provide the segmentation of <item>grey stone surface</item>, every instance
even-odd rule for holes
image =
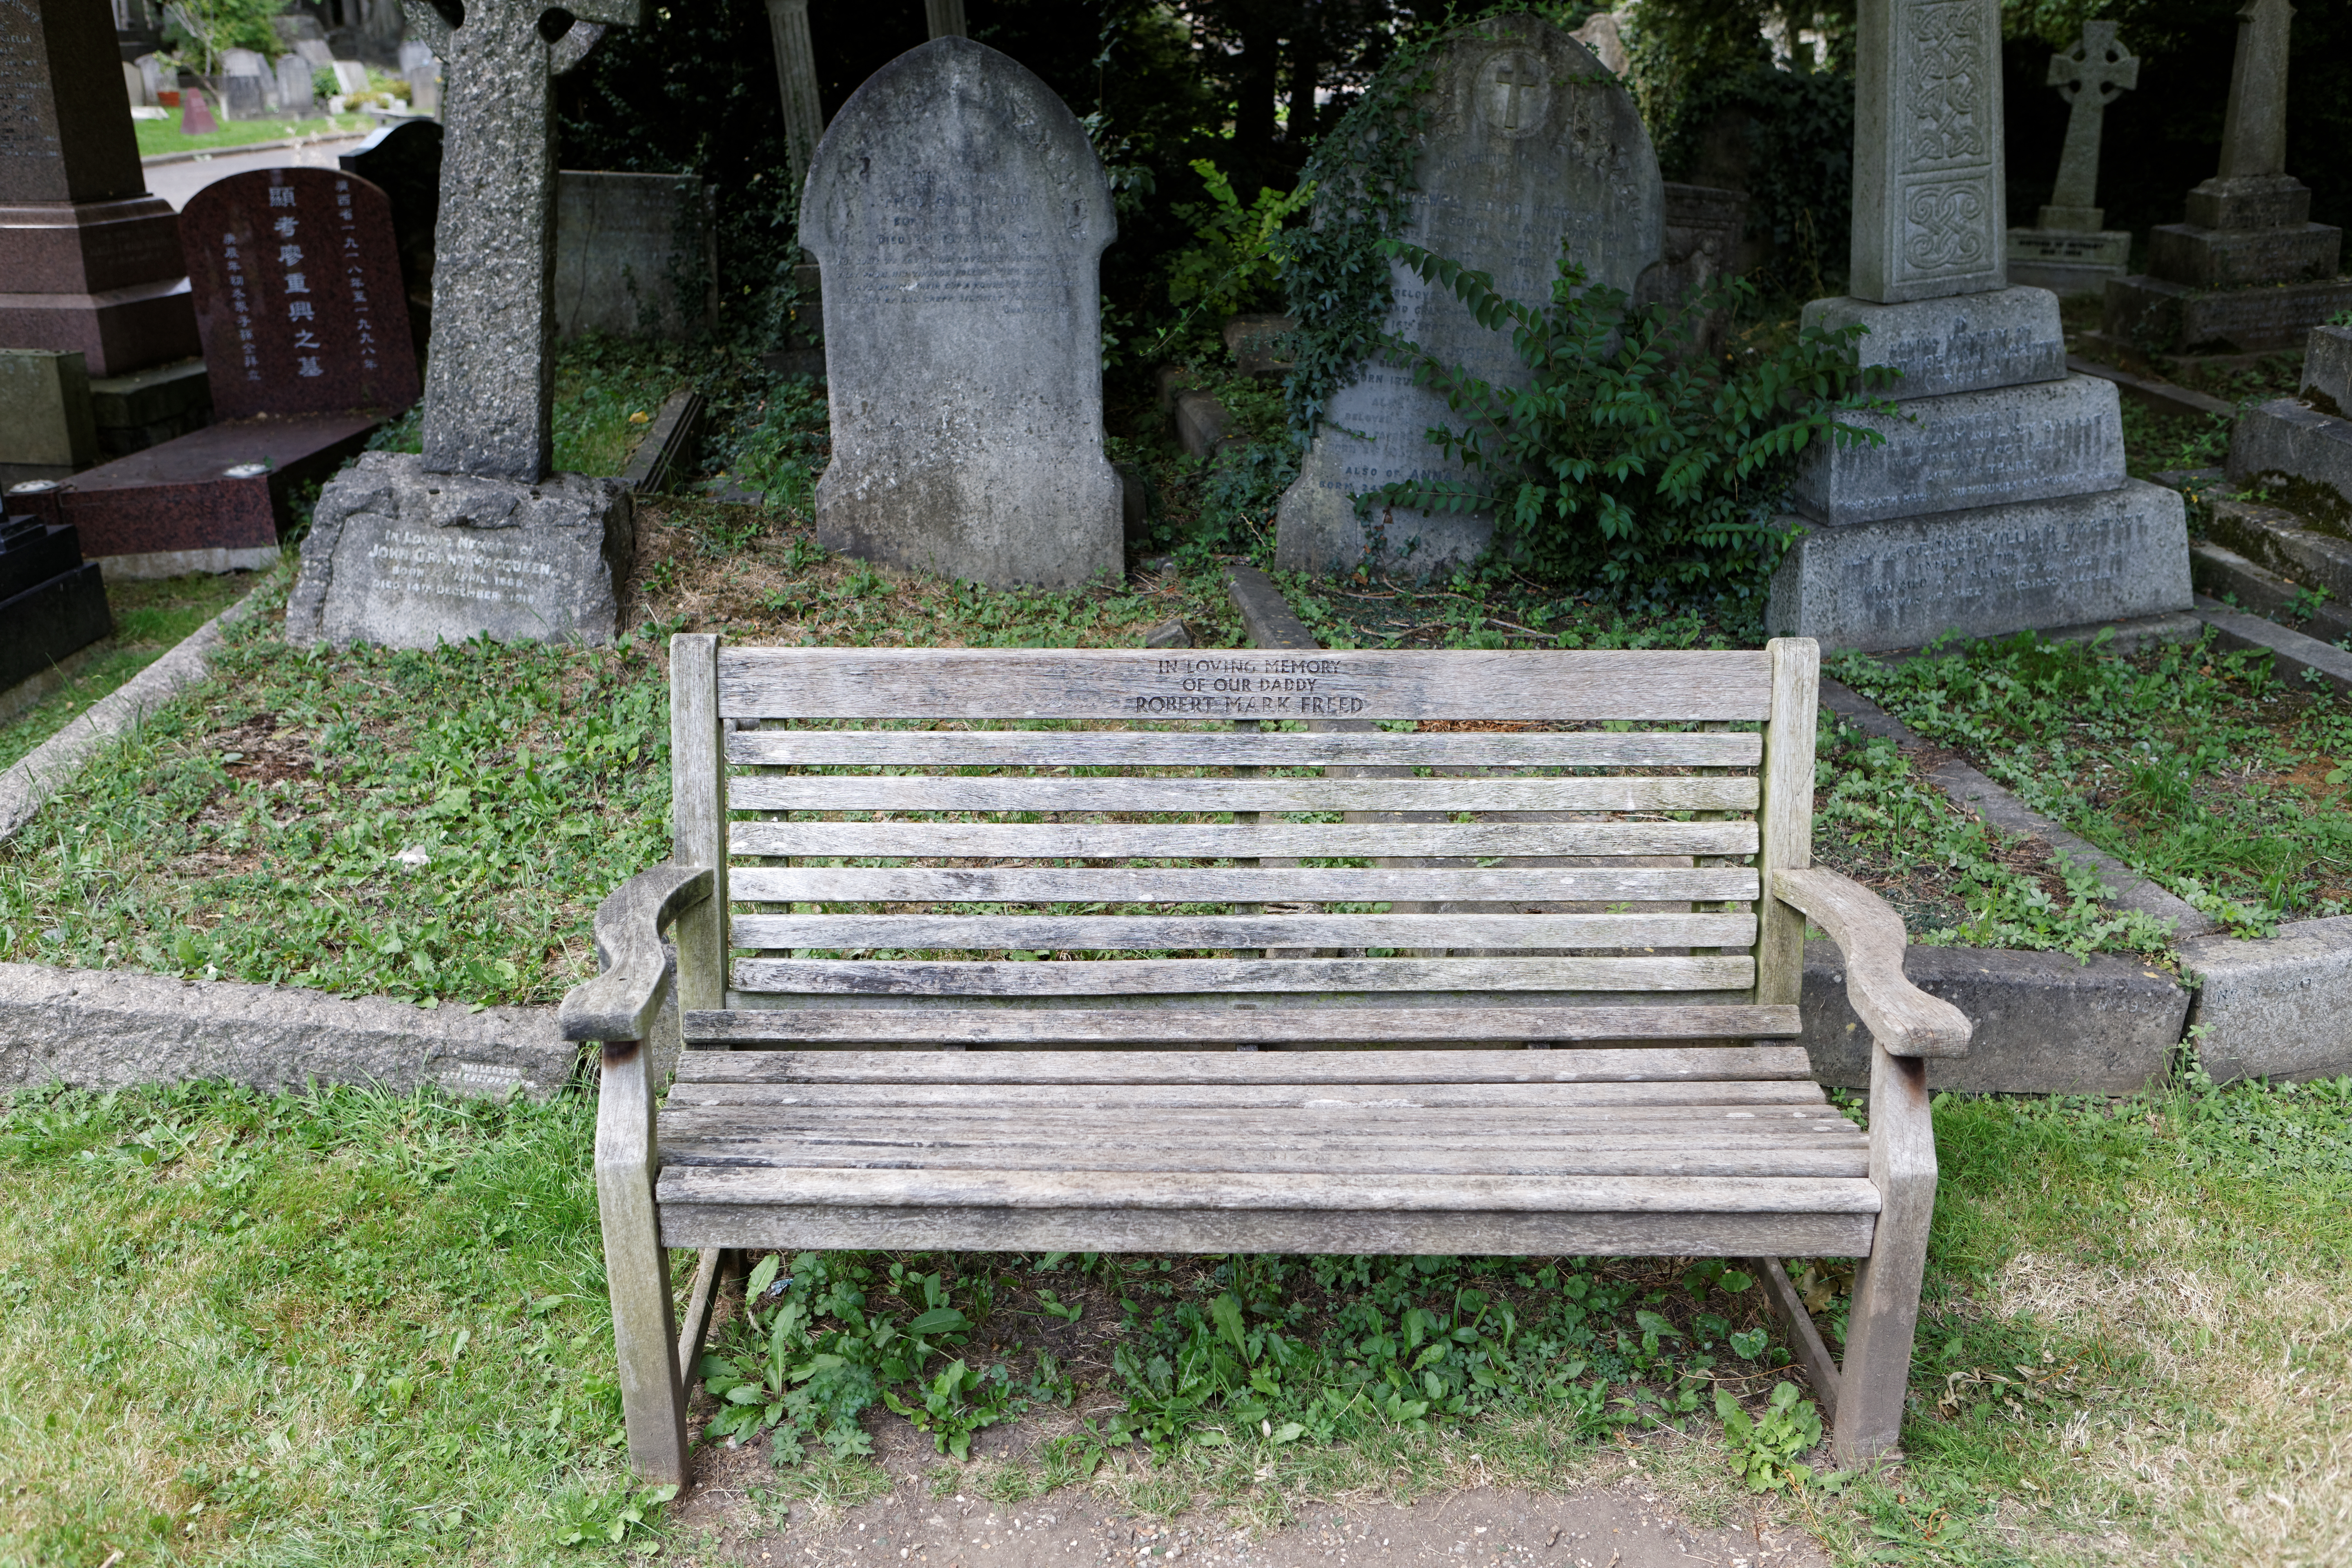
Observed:
[[[2310,220],[2311,192],[2294,176],[2280,174],[2210,179],[2191,189],[2185,201],[2186,222],[2202,229],[2225,230],[2299,227]]]
[[[564,170],[559,174],[553,295],[557,335],[567,340],[595,331],[618,336],[681,339],[716,325],[717,302],[712,198],[701,181],[692,176]]]
[[[1883,434],[1884,445],[1816,446],[1791,489],[1791,501],[1802,516],[1835,526],[2115,489],[2126,478],[2117,389],[2111,381],[2072,374],[2061,381],[1905,401],[1896,415],[1850,414],[1842,422]]]
[[[802,242],[820,262],[833,455],[814,495],[817,532],[828,549],[1001,586],[1029,583],[1068,588],[1122,571],[1121,486],[1105,454],[1099,359],[1099,255],[1117,232],[1108,182],[1083,127],[1045,85],[1011,58],[960,37],[943,37],[904,54],[867,79],[835,117],[818,148],[802,202]]]
[[[2277,399],[2243,412],[2232,428],[2226,467],[2231,482],[2242,488],[2291,486],[2299,480],[2331,489],[2341,501],[2336,515],[2311,520],[2340,525],[2352,521],[2352,421],[2322,413],[2303,399]]]
[[[308,117],[316,111],[316,97],[313,67],[299,55],[289,53],[279,58],[275,64],[275,80],[278,111],[290,117]]]
[[[7,474],[7,483],[34,479],[61,479],[98,459],[96,426],[85,357],[82,353],[31,349],[0,349],[0,468],[43,470]]]
[[[2201,602],[2208,597],[2284,625],[2293,625],[2326,644],[2340,644],[2352,639],[2352,608],[2330,601],[2313,607],[2301,585],[2209,539],[2191,542],[2191,577]]]
[[[2300,384],[2301,395],[2322,412],[2352,418],[2352,327],[2323,326],[2313,329],[2306,344],[2303,374]]]
[[[2272,655],[2273,673],[2279,679],[2294,683],[2291,689],[2302,690],[2325,684],[2340,696],[2352,692],[2352,654],[2328,642],[2201,596],[2196,602],[2197,615],[2211,629],[2216,645],[2226,648],[2267,651]]]
[[[553,182],[552,57],[542,17],[572,16],[573,28],[637,21],[642,0],[579,0],[559,11],[518,0],[475,0],[435,47],[448,68],[430,347],[425,374],[425,458],[431,470],[535,482],[548,472],[551,452]]]
[[[2068,374],[2058,298],[2044,288],[2013,287],[1992,291],[1889,305],[1847,297],[1815,300],[1802,307],[1801,324],[1830,331],[1858,322],[1868,329],[1857,350],[1864,364],[1886,364],[1900,374],[1890,394],[1898,398],[1933,396],[2058,380]]]
[[[572,1081],[579,1048],[561,1038],[552,1008],[426,1009],[381,997],[342,998],[311,991],[228,982],[187,982],[158,975],[0,963],[0,1087],[32,1087],[52,1082],[99,1089],[201,1079],[223,1079],[265,1089],[296,1089],[313,1082],[375,1085],[397,1093],[434,1085],[458,1093],[500,1097],[518,1092],[543,1099]]]
[[[2252,229],[2210,229],[2189,224],[2155,226],[2148,234],[2149,275],[2199,289],[2218,290],[2264,287],[2280,283],[2325,281],[2337,276],[2342,230],[2321,224]]]
[[[1952,630],[1969,637],[1995,637],[2031,627],[2082,626],[2186,610],[2190,605],[2184,502],[2178,493],[2127,479],[2116,490],[1840,527],[1814,528],[1793,544],[1772,583],[1766,621],[1770,635],[1818,637],[1827,647],[1882,650],[1919,647]]]
[[[2003,158],[2000,12],[1999,0],[1861,0],[1855,45],[1856,110],[1850,288],[1858,298],[1889,303],[2000,289],[2006,282],[2001,236],[2007,226]]]
[[[809,0],[765,0],[787,140],[787,177],[789,189],[801,189],[824,129],[821,81],[816,67],[808,13]]]
[[[1632,293],[1662,250],[1664,194],[1654,149],[1629,95],[1571,35],[1529,16],[1470,23],[1429,58],[1431,121],[1419,147],[1403,238],[1492,275],[1500,292],[1525,302],[1548,301],[1562,248],[1597,282]],[[1413,384],[1411,369],[1376,357],[1335,394],[1277,516],[1276,564],[1286,570],[1350,570],[1369,556],[1418,574],[1478,556],[1493,537],[1492,518],[1374,510],[1360,521],[1352,498],[1408,478],[1456,478],[1424,432],[1454,421],[1440,394]],[[1399,262],[1391,267],[1394,300],[1386,329],[1498,385],[1525,384],[1528,377],[1506,334],[1481,326],[1450,291],[1426,283]]]
[[[2096,205],[2096,185],[2105,109],[2124,91],[2137,87],[2139,63],[2117,39],[2117,25],[2111,21],[2086,21],[2080,40],[2069,49],[2053,54],[2047,80],[2072,107],[2051,203],[2042,207],[2037,226],[2045,230],[2099,230],[2103,216]]]
[[[625,581],[634,545],[633,512],[626,488],[616,480],[559,473],[537,484],[430,472],[414,454],[367,453],[327,485],[319,499],[287,611],[286,639],[296,647],[362,641],[404,647],[429,647],[486,633],[499,641],[606,642],[614,635],[618,613],[616,585]]]
[[[2217,542],[2292,582],[2326,590],[2330,598],[2352,604],[2352,541],[2306,527],[2304,517],[2282,508],[2218,495],[2206,498],[2205,532]]]
[[[2072,231],[2041,228],[2009,230],[2007,236],[2007,271],[2012,283],[2045,289],[2062,297],[2101,294],[2107,280],[2126,276],[2131,237],[2127,231]]]
[[[2293,348],[2305,342],[2311,330],[2352,305],[2352,279],[2210,291],[2150,275],[2137,275],[2107,283],[2102,335],[2116,342],[2136,345],[2142,353],[2259,353]]]
[[[2128,1095],[2162,1081],[2190,1005],[2190,994],[2165,973],[2123,958],[2095,954],[2085,963],[2066,953],[1914,946],[1904,951],[1904,973],[1915,985],[1958,1006],[1975,1026],[1968,1057],[1927,1063],[1930,1089],[2010,1093]],[[1801,1001],[1804,1045],[1816,1079],[1832,1087],[1862,1088],[1869,1081],[1870,1036],[1846,997],[1843,962],[1831,942],[1806,944]]]
[[[2180,944],[2182,968],[2200,983],[2189,1022],[2206,1026],[2195,1046],[2202,1066],[2218,1080],[2264,1077],[2297,1080],[2352,1074],[2352,916],[2285,923],[2272,939],[2249,942],[2215,935]]]
[[[2240,26],[2224,121],[2222,153],[2217,178],[2223,181],[2279,176],[2284,173],[2290,25],[2294,9],[2290,0],[2247,0],[2239,12]]]

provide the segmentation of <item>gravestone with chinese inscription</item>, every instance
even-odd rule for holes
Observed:
[[[44,505],[52,521],[75,526],[84,552],[112,576],[159,576],[195,570],[257,569],[273,563],[297,488],[328,479],[381,422],[415,403],[419,387],[386,197],[367,181],[340,171],[293,167],[249,171],[215,181],[190,198],[180,219],[215,423],[84,471]]]
[[[1427,125],[1418,147],[1403,238],[1491,275],[1501,292],[1526,302],[1549,300],[1563,248],[1593,282],[1632,293],[1662,253],[1664,195],[1654,150],[1628,93],[1570,34],[1529,16],[1468,24],[1428,58]],[[1454,421],[1440,394],[1414,384],[1410,368],[1375,357],[1334,394],[1278,514],[1276,562],[1286,570],[1349,571],[1368,559],[1420,574],[1478,556],[1493,538],[1492,517],[1378,511],[1360,517],[1355,497],[1407,478],[1454,476],[1425,432]],[[1397,263],[1391,268],[1393,304],[1385,328],[1497,384],[1524,384],[1528,377],[1506,334],[1483,328],[1454,296]]]
[[[2285,170],[2285,116],[2292,6],[2287,0],[2248,0],[2242,9],[2218,174],[2188,194],[2185,222],[2150,230],[2147,274],[2116,279],[2107,284],[2101,331],[2086,335],[2091,348],[2112,359],[2134,363],[2147,353],[2257,353],[2302,346],[2308,331],[2352,306],[2352,280],[2339,276],[2342,229],[2309,221],[2311,192]],[[2323,91],[2335,85],[2321,72]]]
[[[434,7],[410,6],[409,22],[446,68],[441,194],[435,227],[434,308],[425,381],[423,455],[369,453],[320,493],[286,618],[288,641],[428,647],[485,634],[502,640],[604,641],[613,637],[635,538],[628,490],[619,480],[550,472],[552,443],[553,76],[582,60],[608,23],[635,23],[639,0],[583,0],[563,11],[510,0],[470,0],[455,27]]]
[[[2130,245],[2129,232],[2103,229],[2104,210],[2095,204],[2104,110],[2121,92],[2137,87],[2139,63],[2118,40],[2116,22],[2088,22],[2074,47],[2053,54],[2047,81],[2070,106],[2070,117],[2051,202],[2042,207],[2034,227],[2011,227],[2006,238],[2009,280],[2068,295],[2100,292],[2108,279],[2126,276]]]
[[[181,221],[217,418],[367,409],[396,413],[415,402],[420,391],[388,198],[366,180],[340,171],[291,167],[234,174],[206,186],[186,204]]]
[[[801,241],[820,261],[834,454],[814,498],[819,539],[844,552],[995,585],[1076,586],[1123,569],[1121,482],[1106,457],[1099,363],[1099,255],[1116,233],[1108,181],[1082,126],[1048,88],[1011,58],[960,37],[943,37],[901,56],[865,82],[832,122],[815,153],[801,207]]]
[[[2190,605],[2184,504],[2177,493],[2125,476],[2117,391],[2112,382],[2068,374],[2056,295],[2005,282],[2000,0],[1865,0],[1859,12],[1852,297],[1811,301],[1801,318],[1809,327],[1864,326],[1861,359],[1894,369],[1896,414],[1848,416],[1874,440],[1812,448],[1792,490],[1785,528],[1795,536],[1774,579],[1765,621],[1773,635],[1813,636],[1832,647],[1885,650],[1920,646],[1951,631],[1972,637],[2120,623],[2148,632],[2173,629]]]

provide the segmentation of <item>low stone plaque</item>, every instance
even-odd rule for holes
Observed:
[[[355,175],[334,170],[281,167],[232,174],[204,188],[185,206],[180,221],[217,418],[362,409],[398,412],[415,401],[420,389],[388,200],[380,189]]]
[[[1970,637],[1998,637],[2024,629],[2079,626],[2188,610],[2191,605],[2184,502],[2177,492],[2129,479],[2108,492],[1841,527],[1814,527],[1793,545],[1772,583],[1765,624],[1770,636],[1814,636],[1827,647],[1880,651],[1921,647],[1950,631]]]
[[[557,473],[532,486],[426,471],[414,454],[367,453],[321,491],[287,613],[287,639],[297,646],[368,642],[400,647],[427,647],[485,634],[499,641],[605,642],[614,635],[619,610],[614,584],[625,581],[634,549],[633,512],[627,490],[617,480]]]
[[[1421,144],[1402,238],[1492,275],[1499,292],[1526,302],[1549,301],[1563,247],[1592,282],[1631,293],[1661,254],[1664,196],[1654,152],[1629,94],[1570,33],[1525,15],[1472,22],[1428,58],[1430,122]],[[1375,357],[1334,394],[1278,516],[1276,562],[1284,570],[1349,571],[1369,556],[1419,573],[1476,557],[1490,542],[1495,523],[1486,515],[1400,513],[1382,508],[1360,520],[1354,497],[1405,479],[1459,478],[1425,435],[1434,426],[1459,425],[1438,393],[1414,384],[1410,368]],[[1525,385],[1529,378],[1507,333],[1482,327],[1450,290],[1427,283],[1400,262],[1391,268],[1394,300],[1385,329],[1497,385]]]
[[[1895,415],[1843,414],[1840,422],[1881,432],[1883,446],[1814,447],[1790,494],[1797,510],[1815,521],[1841,525],[2112,489],[2123,483],[2126,472],[2116,385],[2100,378],[2075,374],[2063,381],[1906,401]]]

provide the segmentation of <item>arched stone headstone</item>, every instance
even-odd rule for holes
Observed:
[[[1410,215],[1398,237],[1492,275],[1500,291],[1528,303],[1549,300],[1562,245],[1593,282],[1630,292],[1661,252],[1664,194],[1654,151],[1628,93],[1570,34],[1525,15],[1467,25],[1429,58],[1433,118],[1416,158]],[[1491,516],[1378,511],[1360,521],[1352,497],[1415,476],[1454,477],[1425,431],[1454,421],[1440,394],[1413,384],[1411,369],[1374,358],[1335,395],[1279,511],[1276,560],[1283,569],[1329,572],[1351,569],[1370,554],[1419,572],[1477,557],[1493,537]],[[1525,384],[1528,377],[1505,333],[1481,327],[1456,298],[1395,263],[1387,329],[1497,384]]]
[[[908,52],[868,79],[835,119],[818,147],[803,198],[801,241],[820,260],[834,451],[814,499],[820,540],[844,552],[992,584],[1036,584],[1067,588],[1122,569],[1120,482],[1105,456],[1099,356],[1099,255],[1116,233],[1108,180],[1081,125],[1047,87],[1011,58],[961,37],[947,37]]]

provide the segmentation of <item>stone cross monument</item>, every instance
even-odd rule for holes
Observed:
[[[2096,205],[2096,187],[2104,115],[2106,106],[2124,91],[2137,87],[2139,63],[2117,39],[2115,22],[2089,22],[2074,48],[2053,54],[2047,81],[2072,108],[2052,202],[2042,206],[2034,228],[2011,228],[2006,244],[2011,281],[2044,287],[2061,294],[2093,293],[2127,271],[2130,237],[2127,231],[2104,231],[2104,211]]]
[[[1885,650],[1920,646],[1951,630],[1971,637],[2178,617],[2191,606],[2184,506],[2179,495],[2126,477],[2116,389],[2111,382],[2068,374],[2056,297],[2046,289],[2004,283],[1999,0],[1861,0],[1859,21],[1852,298],[1814,300],[1802,312],[1806,326],[1865,326],[1862,360],[1895,370],[1896,415],[1847,416],[1881,437],[1877,444],[1814,448],[1792,489],[1791,545],[1773,582],[1766,625],[1776,635],[1817,636],[1830,647]]]
[[[447,67],[440,207],[436,235],[435,306],[425,374],[423,457],[371,453],[321,492],[288,613],[288,640],[426,647],[485,633],[502,640],[603,641],[613,636],[635,539],[629,500],[616,481],[551,472],[553,398],[554,130],[551,78],[582,60],[607,26],[637,23],[643,0],[577,0],[569,11],[519,0],[410,0],[409,21]]]
[[[2342,230],[2309,221],[2310,192],[2284,170],[2288,38],[2293,8],[2288,0],[2250,0],[2242,6],[2218,173],[2188,193],[2184,223],[2155,226],[2149,234],[2147,274],[2109,284],[2103,328],[2090,344],[2111,358],[2126,359],[2147,350],[2168,353],[2252,353],[2300,346],[2310,329],[2352,305],[2352,279],[2338,278]]]

